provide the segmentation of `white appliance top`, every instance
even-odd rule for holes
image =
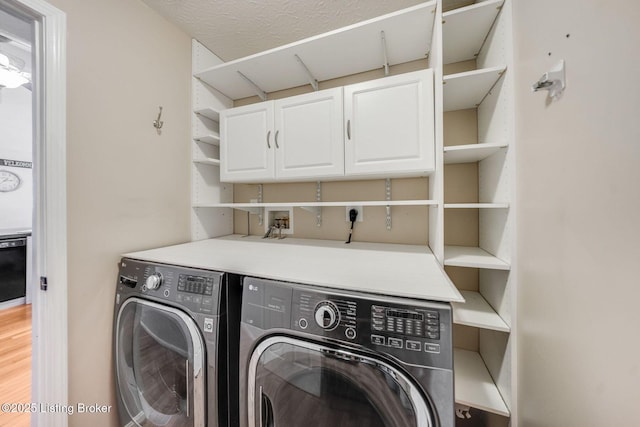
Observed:
[[[464,302],[464,298],[452,283],[435,257],[427,246],[352,242],[348,244],[335,241],[287,238],[283,239],[263,239],[258,236],[231,235],[223,237],[137,252],[123,254],[124,257],[147,261],[233,273],[264,278],[340,289],[447,302]]]

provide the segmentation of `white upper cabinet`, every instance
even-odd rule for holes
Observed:
[[[224,110],[220,113],[220,158],[221,162],[220,177],[222,182],[241,182],[274,180],[275,175],[273,150],[275,149],[274,140],[274,115],[273,102],[265,102],[241,107]]]
[[[383,177],[417,175],[427,174],[435,169],[433,82],[433,72],[429,69],[351,85],[344,88],[345,114],[345,171],[347,176],[376,176]]]
[[[336,88],[287,98],[275,101],[275,133],[274,137],[276,165],[276,171],[275,175],[277,179],[303,179],[344,176],[343,121],[343,111],[342,88]]]
[[[224,110],[220,115],[221,181],[229,182],[303,181],[307,180],[415,176],[425,175],[433,171],[435,166],[433,89],[433,70],[422,70],[358,84],[326,90]]]
[[[303,180],[344,175],[344,162],[342,121],[342,87],[286,98],[281,100],[264,102],[226,110],[221,113],[221,180],[225,182],[266,182],[278,180]]]

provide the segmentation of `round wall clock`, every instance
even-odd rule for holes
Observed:
[[[20,185],[21,181],[19,176],[12,172],[5,170],[0,170],[0,192],[8,192],[15,191]]]

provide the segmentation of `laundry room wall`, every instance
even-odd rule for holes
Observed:
[[[9,89],[0,89],[0,159],[32,163],[32,110],[31,91],[23,87]],[[21,228],[30,229],[32,225],[33,189],[32,176],[32,169],[28,167],[22,167],[8,166],[0,160],[0,170],[6,170],[15,174],[20,178],[21,182],[17,190],[10,192],[0,192],[0,230]]]
[[[640,3],[624,0],[604,1],[594,0],[514,0],[514,13],[517,113],[517,144],[519,306],[518,313],[520,426],[629,426],[638,424],[637,407],[640,397],[640,344],[635,327],[640,324],[638,270],[638,257],[640,197],[640,149],[639,90],[640,62],[632,47],[640,45]],[[562,58],[566,61],[567,89],[560,100],[549,102],[545,92],[531,93],[531,85]]]
[[[49,0],[52,4],[67,14],[68,39],[67,48],[68,281],[69,369],[69,404],[85,403],[113,405],[109,414],[75,414],[69,418],[69,427],[89,426],[104,427],[118,425],[116,412],[112,354],[112,325],[117,263],[121,253],[189,241],[190,235],[189,217],[191,38],[139,1],[119,0]],[[163,127],[159,136],[152,124],[158,113],[158,106],[163,106]]]

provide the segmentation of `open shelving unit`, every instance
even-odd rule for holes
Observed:
[[[515,237],[513,233],[514,214],[512,204],[514,200],[513,176],[513,120],[511,116],[513,100],[513,78],[509,71],[512,60],[511,0],[468,1],[461,8],[458,1],[441,0],[445,11],[442,15],[442,103],[443,121],[455,124],[456,132],[443,136],[442,165],[450,170],[445,175],[445,188],[450,192],[464,187],[463,195],[445,194],[443,206],[445,230],[455,229],[464,222],[478,226],[463,243],[457,234],[452,244],[445,231],[442,263],[448,269],[476,270],[475,290],[469,290],[470,283],[462,283],[461,293],[467,302],[454,304],[454,324],[467,329],[454,343],[457,347],[454,352],[456,404],[504,417],[498,425],[516,425],[517,421],[512,417],[515,410],[517,377],[511,366],[516,347],[514,329],[516,285],[512,262]],[[454,185],[447,185],[447,180],[471,179],[465,183],[454,181]],[[459,128],[474,129],[460,135]],[[465,340],[469,334],[475,337],[475,342]],[[444,70],[454,70],[449,75]]]
[[[472,144],[444,147],[444,164],[474,163],[485,159],[496,153],[501,149],[507,147],[507,143],[480,143],[476,144]]]
[[[233,233],[233,216],[230,209],[220,208],[202,210],[199,206],[212,205],[231,201],[233,196],[233,190],[232,186],[220,182],[219,175],[220,160],[219,151],[220,138],[219,133],[219,117],[220,111],[232,106],[232,101],[196,77],[192,77],[192,135],[191,202],[192,208],[191,229],[192,240],[199,240]],[[193,39],[192,46],[192,71],[194,75],[201,70],[223,62],[197,41]]]
[[[510,270],[510,264],[500,259],[481,248],[477,247],[465,247],[461,246],[447,245],[445,248],[445,252],[444,265],[449,266],[490,269],[505,270]]]
[[[510,411],[495,385],[492,377],[484,363],[482,357],[476,352],[460,349],[454,349],[454,356],[456,402],[460,404],[476,408],[506,417],[510,417]]]
[[[195,141],[202,142],[213,145],[219,146],[220,141],[220,137],[219,134],[215,133],[208,133],[210,134],[199,135],[195,135],[193,138]]]
[[[507,203],[445,203],[444,206],[445,209],[507,209],[510,205]]]
[[[197,115],[205,117],[213,121],[218,122],[219,120],[219,116],[220,110],[211,107],[205,106],[206,107],[198,108],[194,109],[194,113]]]
[[[506,70],[505,66],[497,66],[483,69],[453,74],[444,76],[443,80],[444,88],[444,112],[473,108],[479,106],[496,83]]]
[[[491,0],[470,5],[443,13],[443,59],[445,64],[455,63],[474,58],[478,55],[493,24],[505,0]]]
[[[500,316],[491,306],[479,292],[465,291],[460,291],[465,300],[465,303],[454,303],[453,319],[455,324],[470,326],[509,333],[511,329]]]

